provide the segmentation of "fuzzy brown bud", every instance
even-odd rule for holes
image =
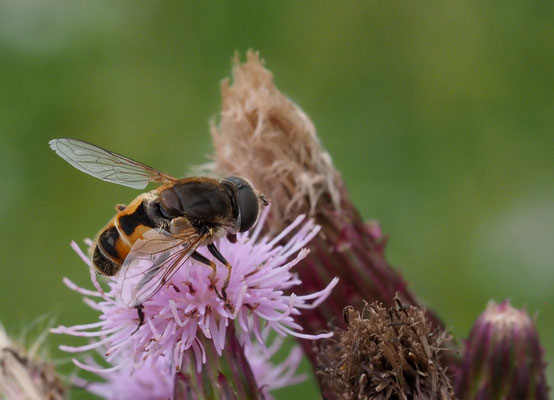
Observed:
[[[342,186],[342,182],[338,173],[333,167],[329,154],[324,151],[318,139],[314,125],[308,116],[295,104],[282,94],[273,83],[273,76],[262,64],[257,53],[250,51],[247,55],[247,62],[241,65],[236,55],[232,86],[228,80],[222,82],[222,111],[219,126],[212,125],[212,135],[216,157],[214,158],[216,170],[231,174],[237,174],[248,177],[271,201],[274,205],[267,224],[273,230],[280,230],[300,214],[314,215],[322,204],[332,209],[339,211]]]
[[[454,398],[453,390],[441,364],[441,354],[448,338],[429,325],[423,308],[414,306],[404,307],[398,299],[395,307],[387,308],[378,303],[366,305],[360,314],[352,307],[346,307],[343,315],[348,325],[346,330],[339,330],[319,348],[317,372],[321,379],[323,396],[329,400],[337,399],[354,400],[430,399],[445,400]]]

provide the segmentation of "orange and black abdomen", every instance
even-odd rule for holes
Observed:
[[[139,196],[123,210],[117,213],[115,217],[99,232],[92,255],[92,261],[94,266],[101,275],[112,276],[116,275],[134,243],[147,231],[156,227],[154,222],[147,213],[147,198],[151,194],[147,193]]]

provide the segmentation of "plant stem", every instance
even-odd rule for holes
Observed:
[[[195,355],[184,361],[180,372],[176,375],[174,391],[174,399],[206,400],[231,400],[254,399],[263,399],[263,396],[257,385],[249,364],[245,357],[243,347],[238,341],[233,324],[227,328],[225,345],[221,357],[217,354],[211,340],[204,339],[202,344],[205,350],[206,362],[199,373],[197,369],[197,362],[202,363],[202,360],[198,360]]]

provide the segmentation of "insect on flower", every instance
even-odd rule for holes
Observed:
[[[161,183],[156,189],[139,195],[128,205],[116,205],[116,214],[99,232],[91,249],[92,265],[99,274],[106,276],[122,275],[121,300],[126,306],[138,308],[166,283],[187,258],[191,258],[212,268],[211,283],[219,298],[225,299],[232,268],[230,264],[214,245],[213,240],[226,235],[231,239],[239,232],[244,232],[253,227],[259,218],[261,206],[269,204],[264,196],[256,191],[248,181],[241,177],[231,176],[221,180],[199,177],[179,179],[121,155],[79,140],[68,138],[62,138],[49,141],[50,147],[62,158],[77,169],[102,180],[137,189],[144,189],[149,182]],[[195,250],[200,246],[206,246],[210,253],[227,268],[228,272],[219,295],[215,282],[217,265]]]

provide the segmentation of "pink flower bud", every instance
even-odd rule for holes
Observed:
[[[462,367],[457,382],[456,394],[460,400],[482,399],[529,400],[547,400],[548,392],[545,376],[545,363],[543,359],[543,352],[533,320],[529,316],[526,311],[513,308],[507,301],[497,304],[491,301],[486,309],[476,321],[465,344]]]

